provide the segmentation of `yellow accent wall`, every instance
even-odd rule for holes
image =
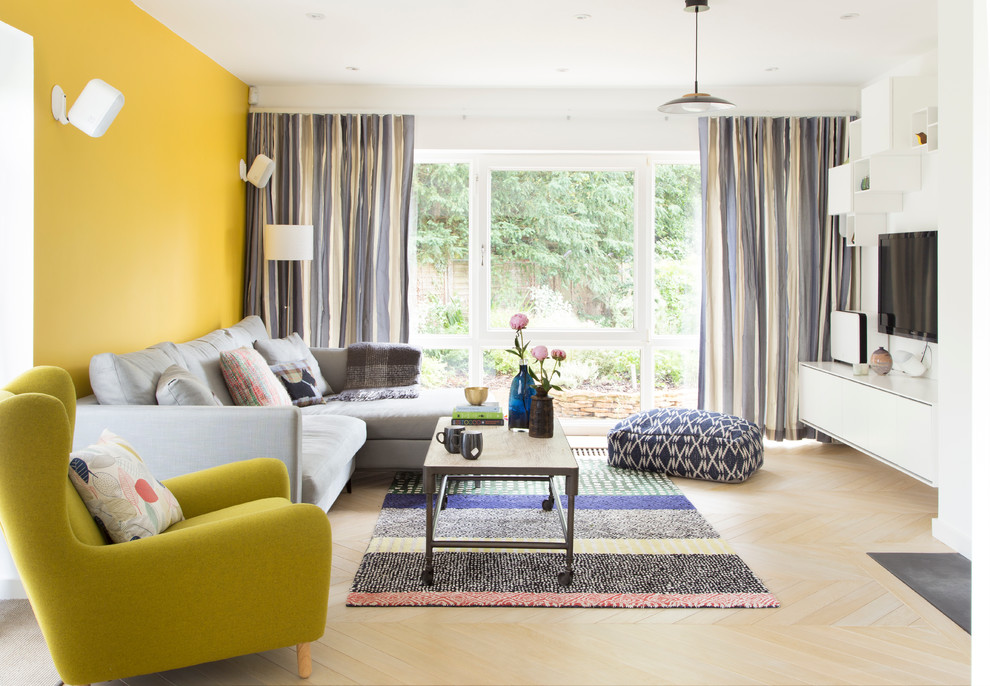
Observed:
[[[247,86],[128,0],[0,0],[0,20],[34,37],[35,54],[35,297],[34,362],[68,368],[80,395],[89,394],[88,365],[93,353],[135,351],[162,340],[185,341],[240,318],[243,275],[245,190],[236,170],[246,148]],[[51,117],[51,89],[56,83],[65,90],[70,107],[91,78],[100,78],[123,92],[126,104],[102,138],[90,138],[71,125],[63,126]]]

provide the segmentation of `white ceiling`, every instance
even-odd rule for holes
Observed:
[[[249,85],[330,84],[441,87],[567,87],[678,88],[688,93],[693,86],[694,14],[684,12],[682,0],[322,0],[132,0],[137,5]],[[714,92],[717,86],[861,85],[917,56],[937,49],[936,0],[710,0],[711,11],[699,15],[700,90]],[[322,14],[324,19],[310,19],[308,13]],[[851,12],[858,18],[840,19]]]

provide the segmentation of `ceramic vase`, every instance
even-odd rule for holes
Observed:
[[[531,403],[533,388],[526,364],[520,364],[519,372],[511,381],[509,392],[508,409],[508,429],[515,431],[528,431],[529,426]]]
[[[892,367],[893,360],[891,354],[881,346],[873,352],[870,358],[870,368],[879,375],[885,375],[889,373]]]
[[[529,433],[530,437],[539,438],[549,438],[553,436],[554,426],[554,417],[553,398],[549,397],[543,389],[537,389],[535,395],[532,397],[529,424]]]

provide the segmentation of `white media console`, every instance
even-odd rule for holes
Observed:
[[[802,362],[799,373],[799,416],[802,422],[852,447],[893,466],[930,485],[937,484],[937,447],[936,424],[937,381],[929,378],[909,377],[894,372],[884,377],[871,372],[868,376],[853,376],[851,365],[835,362]]]

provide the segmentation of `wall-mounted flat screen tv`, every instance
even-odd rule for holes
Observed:
[[[937,231],[932,231],[880,234],[879,239],[878,327],[880,332],[933,342],[937,342],[938,309],[937,304]]]

